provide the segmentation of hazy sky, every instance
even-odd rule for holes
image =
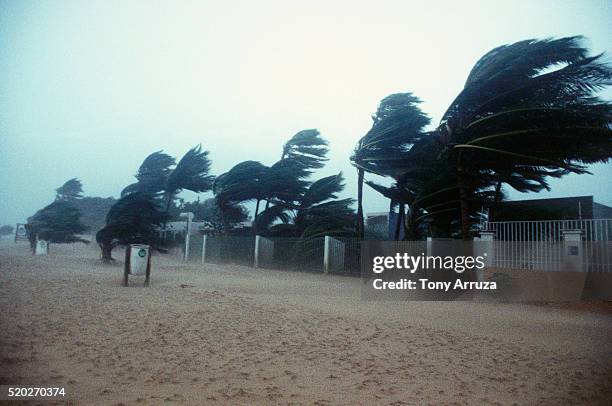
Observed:
[[[241,160],[254,159],[269,165],[279,158],[282,143],[302,128],[318,128],[331,144],[330,162],[318,175],[322,177],[343,170],[347,179],[346,196],[355,196],[356,175],[348,160],[357,139],[369,129],[373,112],[381,98],[391,93],[411,91],[424,100],[423,107],[436,125],[445,109],[462,87],[469,70],[480,56],[495,46],[534,37],[585,35],[593,52],[612,51],[612,1],[479,1],[473,2],[401,1],[138,1],[38,1],[16,0],[0,2],[0,224],[20,222],[54,199],[54,189],[73,176],[81,178],[87,196],[117,196],[149,153],[161,149],[178,157],[198,142],[211,152],[214,174],[222,173]],[[597,201],[612,205],[612,164],[594,168],[595,176],[572,176],[553,182],[552,196],[593,195]],[[365,193],[365,212],[386,210],[389,203],[367,187]],[[536,195],[511,194],[511,198],[532,198]]]

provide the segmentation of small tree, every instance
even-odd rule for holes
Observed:
[[[147,244],[160,251],[158,240],[158,229],[165,221],[167,217],[160,201],[150,194],[139,192],[134,192],[124,196],[115,203],[108,212],[106,219],[106,226],[96,233],[96,240],[101,249],[101,261],[108,263],[113,261],[112,250],[119,245],[136,244]]]
[[[63,200],[57,200],[39,211],[29,219],[26,229],[28,233],[28,237],[31,243],[37,239],[44,240],[50,243],[72,243],[76,242],[89,243],[89,241],[83,239],[78,236],[87,230],[86,226],[82,224],[80,219],[81,213],[71,202]]]

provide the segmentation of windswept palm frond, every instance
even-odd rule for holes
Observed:
[[[308,129],[297,132],[283,147],[281,160],[286,159],[294,160],[302,166],[304,170],[309,171],[323,167],[326,160],[326,156],[329,150],[327,141],[323,138],[318,130],[314,129]]]
[[[172,195],[183,189],[186,189],[197,193],[211,190],[214,179],[214,176],[209,175],[211,162],[208,156],[209,152],[202,149],[201,144],[189,150],[181,159],[177,164],[168,177],[166,185],[166,193]]]

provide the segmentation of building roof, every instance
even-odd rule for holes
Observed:
[[[535,199],[509,201],[505,201],[489,207],[491,216],[494,221],[537,220],[578,219],[578,218],[589,219],[594,218],[594,205],[593,196],[578,196],[574,197]]]

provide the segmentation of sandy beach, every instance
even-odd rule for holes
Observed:
[[[53,245],[49,257],[31,257],[26,243],[4,242],[0,248],[0,384],[65,386],[71,403],[84,405],[155,404],[344,404],[427,405],[454,404],[551,405],[570,404],[609,405],[612,398],[612,314],[584,308],[467,302],[374,302],[361,300],[359,278],[267,270],[236,266],[185,264],[167,256],[154,255],[151,287],[143,288],[140,280],[132,280],[134,286],[122,287],[122,260],[114,266],[102,266],[96,245]],[[120,249],[113,256],[123,258]]]

